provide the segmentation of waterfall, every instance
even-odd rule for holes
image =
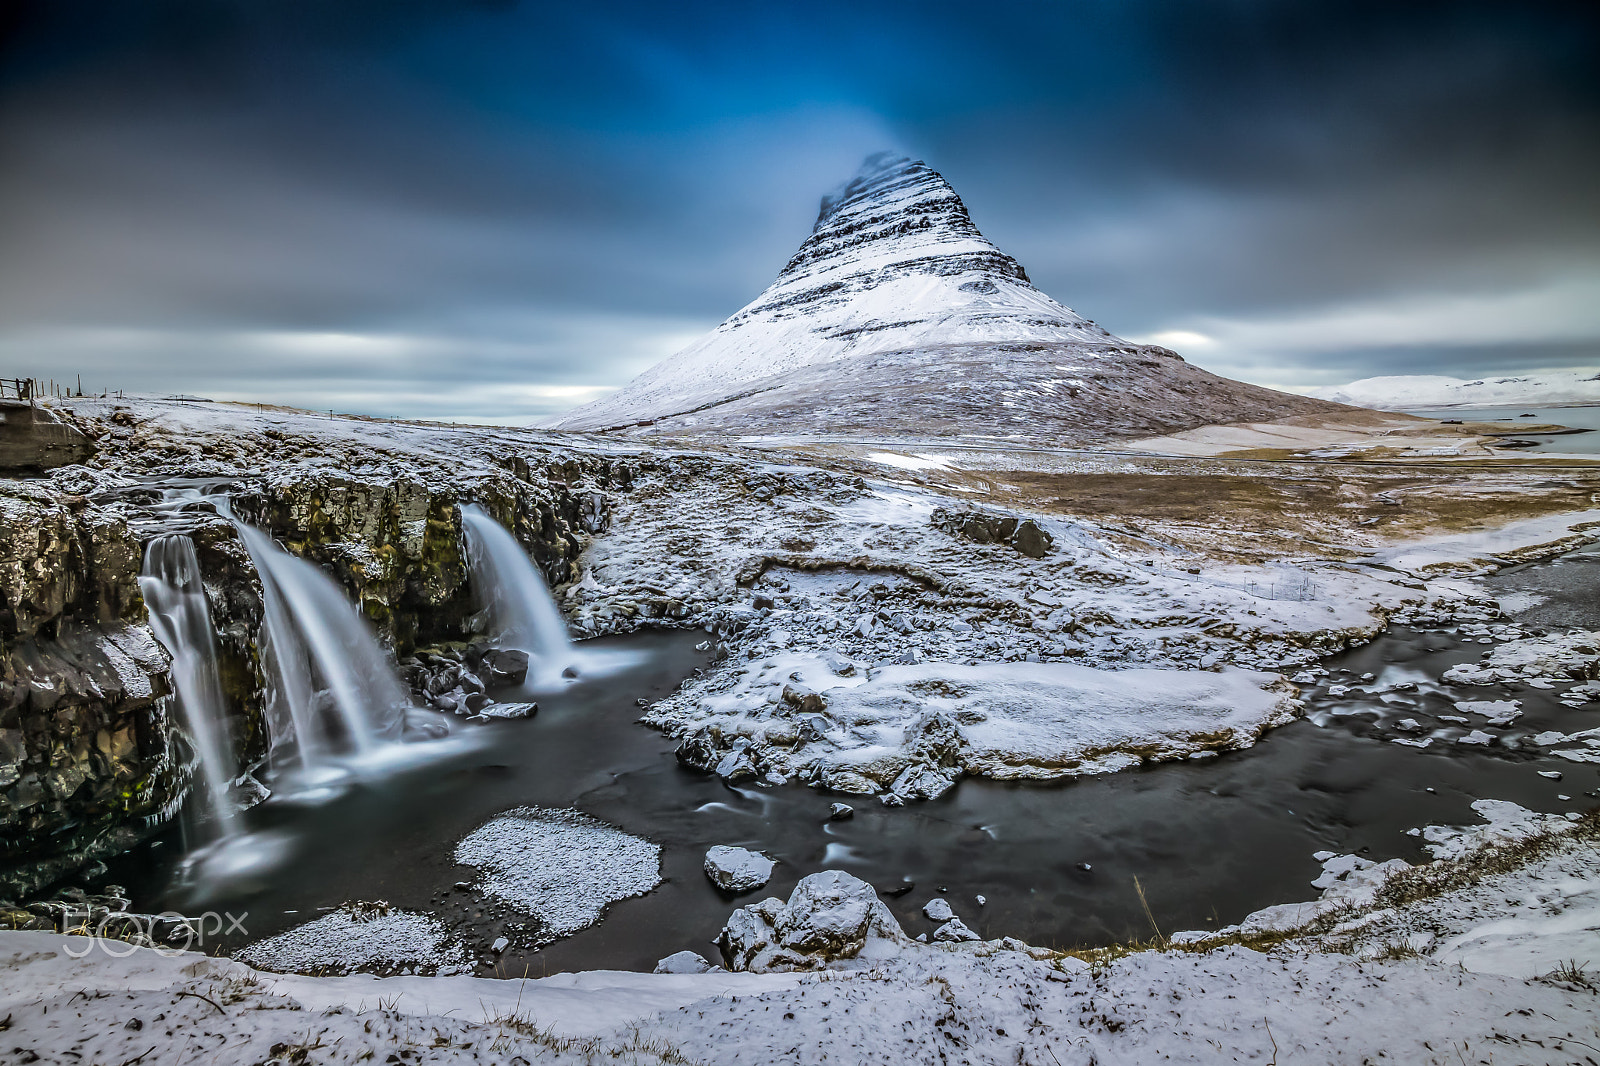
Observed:
[[[499,646],[527,651],[539,677],[549,682],[578,661],[563,618],[540,572],[512,534],[479,506],[469,503],[461,507],[470,576],[493,639]]]
[[[313,769],[340,752],[363,756],[401,735],[408,698],[382,647],[336,583],[316,566],[281,549],[263,531],[236,520],[235,525],[260,575],[265,601],[261,650],[271,685],[269,715],[276,745],[291,733],[303,768]]]
[[[174,534],[154,538],[146,547],[139,584],[148,609],[152,630],[172,658],[171,676],[180,716],[196,745],[206,807],[221,837],[227,838],[234,832],[235,814],[227,793],[235,768],[217,664],[215,637],[193,542],[188,536]]]

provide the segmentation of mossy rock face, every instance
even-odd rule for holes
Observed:
[[[512,456],[496,462],[507,470],[447,486],[430,486],[409,478],[378,479],[317,470],[302,478],[277,480],[238,502],[240,516],[269,531],[288,550],[323,567],[348,590],[366,618],[401,655],[418,645],[465,637],[465,624],[475,607],[465,558],[459,508],[463,502],[476,502],[510,530],[553,585],[569,580],[588,535],[604,530],[610,519],[606,496],[595,486],[622,481],[608,465],[592,461],[558,463],[548,471],[533,466],[522,456]]]
[[[37,891],[102,857],[124,850],[172,817],[194,781],[193,747],[169,716],[168,657],[150,632],[137,580],[146,539],[158,535],[156,523],[129,525],[154,496],[128,495],[104,506],[40,482],[0,482],[0,895]],[[384,641],[403,656],[415,647],[468,639],[467,623],[476,608],[464,553],[459,507],[475,501],[509,528],[553,585],[569,580],[587,540],[610,522],[605,489],[632,483],[631,469],[607,459],[537,459],[509,453],[457,481],[429,483],[406,473],[388,477],[323,469],[296,471],[232,493],[235,514],[269,533],[289,551],[320,566],[344,588]],[[184,532],[193,540],[217,636],[218,666],[239,765],[249,768],[266,756],[265,681],[259,641],[263,610],[261,581],[231,522],[202,509],[184,513]]]

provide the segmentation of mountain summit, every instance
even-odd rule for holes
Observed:
[[[1066,441],[1148,435],[1217,422],[1267,419],[1332,410],[1332,405],[1219,378],[1189,366],[1168,349],[1123,341],[1034,288],[1022,266],[983,237],[951,184],[924,163],[891,152],[870,156],[850,182],[823,198],[815,227],[769,288],[705,337],[646,371],[621,390],[554,420],[554,428],[591,431],[638,429],[656,433],[893,433],[919,435],[1042,435]]]

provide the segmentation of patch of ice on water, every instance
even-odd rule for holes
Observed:
[[[607,904],[646,893],[660,883],[660,846],[573,810],[522,806],[505,812],[465,837],[455,849],[454,861],[483,870],[479,889],[537,917],[551,937],[565,936],[598,922]]]
[[[282,972],[340,975],[362,972],[398,972],[439,975],[470,972],[471,961],[462,946],[455,942],[439,920],[432,915],[359,905],[349,906],[244,948],[237,957],[255,967]]]

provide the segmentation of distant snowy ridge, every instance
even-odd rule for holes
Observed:
[[[1307,395],[1340,403],[1382,410],[1399,410],[1424,407],[1527,405],[1600,404],[1600,373],[1592,369],[1521,376],[1496,376],[1469,380],[1437,375],[1385,376],[1366,378],[1341,386],[1309,389]]]
[[[554,428],[593,431],[646,426],[671,418],[675,429],[757,432],[795,428],[784,419],[805,420],[817,431],[878,426],[894,419],[921,427],[930,411],[966,425],[1005,417],[1004,432],[1060,430],[1046,425],[1055,407],[1081,407],[1074,435],[1107,436],[1106,408],[1129,425],[1111,427],[1109,436],[1153,428],[1124,410],[1156,411],[1155,427],[1311,413],[1323,404],[1206,375],[1166,349],[1123,341],[1033,287],[1023,267],[982,236],[950,183],[922,162],[885,152],[870,158],[845,186],[823,199],[815,227],[770,287],[705,337],[646,371],[622,389],[550,422]],[[874,409],[863,413],[852,406],[865,395]],[[1232,392],[1219,407],[1204,396]]]

